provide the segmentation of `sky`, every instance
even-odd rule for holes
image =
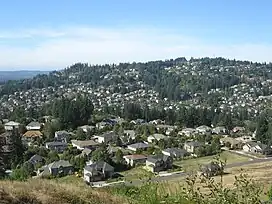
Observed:
[[[224,57],[232,59],[266,62],[272,62],[272,15],[270,11],[272,6],[272,1],[268,0],[158,0],[50,0],[43,1],[30,0],[10,0],[1,2],[0,13],[0,70],[52,70],[64,68],[78,62],[86,62],[92,64],[97,64],[170,59],[180,57]]]

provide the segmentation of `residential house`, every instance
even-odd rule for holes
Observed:
[[[84,150],[85,148],[92,149],[92,150],[96,148],[99,144],[100,143],[98,143],[93,140],[71,140],[72,146],[75,147],[80,150]]]
[[[122,144],[127,145],[131,143],[135,140],[136,136],[136,134],[134,130],[124,130],[124,134],[121,136],[120,137],[120,138],[122,142]]]
[[[62,153],[68,146],[68,144],[64,142],[60,142],[56,141],[57,142],[53,141],[55,142],[47,142],[45,145],[46,148],[50,150],[55,151],[59,153]]]
[[[197,127],[196,130],[199,134],[205,135],[206,134],[210,134],[211,132],[211,128],[205,125],[204,125]]]
[[[132,123],[136,125],[140,125],[145,123],[145,120],[143,119],[137,119],[135,120],[131,120],[130,123]]]
[[[113,167],[107,163],[103,161],[97,161],[99,162],[95,162],[89,165],[86,165],[84,169],[84,181],[88,183],[104,180],[113,176],[114,172],[114,167]]]
[[[64,131],[56,131],[55,134],[55,141],[67,143],[68,142],[70,138],[70,134],[66,131],[62,130]]]
[[[236,126],[238,127],[234,127],[232,130],[233,133],[238,133],[243,132],[246,130],[244,129],[246,128],[242,127]]]
[[[141,164],[145,164],[147,157],[147,156],[139,154],[136,154],[132,155],[127,155],[123,156],[123,157],[128,165],[133,167],[134,166]]]
[[[33,130],[36,131],[34,130],[39,131],[41,128],[41,124],[38,122],[33,122],[35,121],[31,122],[26,126],[27,131],[28,130]]]
[[[85,125],[78,128],[83,130],[82,131],[86,133],[95,129],[96,127],[95,126]]]
[[[157,120],[153,120],[148,123],[155,125],[164,124],[165,124],[165,121],[164,121],[160,119],[155,119]]]
[[[96,124],[96,128],[100,130],[104,128],[109,126],[113,126],[113,123],[112,123],[108,121],[102,121]]]
[[[151,143],[155,141],[158,141],[163,140],[168,138],[168,137],[162,134],[155,133],[155,134],[148,136],[147,140],[150,144]]]
[[[246,143],[243,147],[243,150],[246,152],[256,153],[260,153],[263,154],[268,146],[264,144],[255,142],[250,142]]]
[[[14,129],[18,129],[20,125],[21,124],[13,121],[10,121],[4,124],[4,129],[8,131],[12,131]]]
[[[23,138],[22,139],[27,145],[31,145],[34,142],[39,138],[42,138],[43,134],[40,131],[36,130],[30,130],[28,131],[23,134]]]
[[[156,126],[157,131],[163,131],[166,135],[170,135],[176,128],[177,130],[177,126],[165,125],[161,124]]]
[[[255,138],[251,136],[246,135],[244,136],[236,137],[235,139],[242,142],[243,143],[251,142],[255,141]]]
[[[214,134],[221,135],[219,134],[224,135],[222,134],[227,134],[227,129],[225,127],[219,126],[212,129],[212,134]]]
[[[193,136],[195,135],[196,131],[195,129],[191,128],[186,128],[182,129],[179,133],[178,131],[178,135],[184,135],[188,137]]]
[[[170,156],[174,158],[183,158],[190,155],[190,153],[188,153],[185,149],[177,148],[166,148],[168,149],[164,149],[162,152],[162,154],[167,155],[165,156]]]
[[[92,150],[87,148],[84,148],[80,155],[80,156],[84,156],[82,157],[86,156],[90,156],[92,152]]]
[[[44,162],[44,158],[37,154],[33,155],[28,161],[30,163],[34,165],[38,164],[42,164]]]
[[[127,146],[128,149],[137,152],[135,151],[141,150],[142,151],[147,150],[147,149],[150,145],[149,144],[141,143],[133,143],[135,144],[131,144]]]
[[[73,166],[67,161],[65,160],[58,160],[60,161],[56,161],[42,167],[38,169],[37,174],[37,176],[62,176],[69,175],[73,174],[74,170]]]
[[[95,136],[94,138],[96,139],[98,143],[105,143],[114,142],[117,138],[116,134],[112,131],[105,133],[99,136]]]
[[[164,171],[168,169],[171,169],[173,164],[173,158],[171,156],[161,155],[155,155],[157,156],[152,156],[147,158],[146,163],[146,167],[149,171],[153,172],[157,172]]]
[[[184,147],[185,150],[190,153],[195,153],[196,149],[204,145],[203,143],[196,141],[192,141],[188,142],[185,142]]]
[[[221,145],[223,145],[230,148],[231,149],[238,149],[242,148],[243,144],[242,146],[243,143],[235,138],[227,137],[223,137],[225,138],[221,138],[220,141]]]
[[[200,171],[201,174],[205,176],[210,177],[218,175],[222,173],[223,173],[223,167],[219,165],[219,164],[215,162],[212,162],[206,165],[201,166]]]

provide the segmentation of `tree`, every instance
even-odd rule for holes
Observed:
[[[23,163],[23,157],[25,149],[25,147],[23,146],[21,137],[17,129],[14,128],[11,135],[11,164],[14,168],[15,167],[18,165]]]
[[[51,163],[55,161],[58,161],[60,159],[58,153],[55,151],[51,151],[48,153],[47,162],[47,163]]]
[[[105,144],[101,144],[103,145],[101,146],[95,150],[92,154],[92,158],[91,156],[92,161],[104,161],[108,163],[111,163],[111,159],[109,153],[107,149],[107,146]]]
[[[4,133],[5,131],[4,125],[0,124],[0,134]]]
[[[85,140],[86,138],[86,136],[84,132],[81,128],[78,128],[76,134],[76,139],[79,140]]]
[[[5,172],[4,157],[4,151],[3,147],[4,145],[4,141],[0,136],[0,179],[4,177],[5,176]]]
[[[124,163],[124,160],[123,155],[124,157],[123,153],[119,148],[115,154],[117,164],[118,163]]]

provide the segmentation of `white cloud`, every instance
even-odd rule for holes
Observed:
[[[272,51],[272,45],[260,44],[236,44],[232,45],[216,44],[210,44],[201,39],[180,35],[174,32],[153,29],[141,28],[129,28],[125,29],[121,28],[112,29],[94,28],[83,26],[72,27],[53,29],[44,28],[23,30],[14,32],[8,31],[4,32],[0,32],[0,40],[9,40],[9,42],[23,40],[26,38],[36,39],[34,46],[24,46],[14,45],[15,43],[0,45],[0,69],[38,69],[60,69],[77,62],[88,62],[93,64],[144,61],[160,59],[168,59],[182,56],[189,57],[207,57],[219,56],[244,60],[259,61],[272,61],[270,54]]]

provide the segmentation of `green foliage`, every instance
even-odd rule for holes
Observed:
[[[111,158],[109,153],[107,149],[107,146],[104,144],[101,145],[101,146],[94,151],[92,153],[92,158],[91,156],[92,161],[104,161],[108,163],[111,163]]]
[[[50,151],[48,154],[47,160],[46,163],[51,163],[55,161],[58,161],[60,158],[57,152],[55,151]]]

